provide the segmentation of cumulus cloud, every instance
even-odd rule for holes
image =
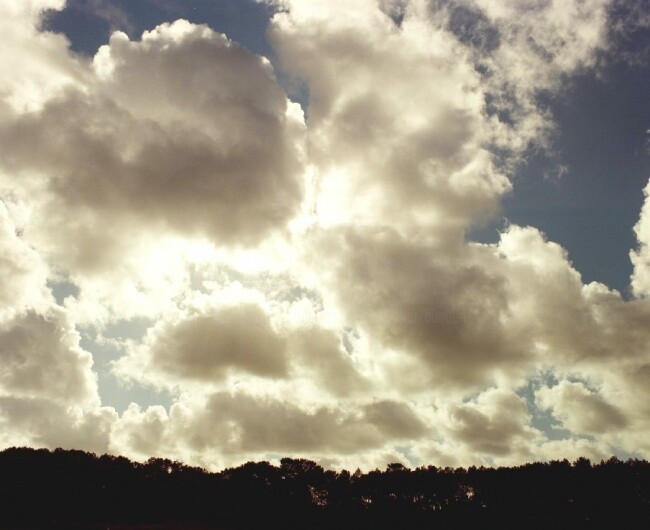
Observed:
[[[19,235],[21,229],[19,224],[15,218],[20,216],[19,206],[14,204],[14,216],[11,212],[4,201],[0,201],[0,321],[21,312],[29,307],[42,306],[44,302],[48,300],[48,294],[45,289],[46,280],[49,273],[47,266],[41,258]],[[12,206],[11,202],[7,203]]]
[[[389,229],[359,230],[352,229],[339,232],[328,232],[316,244],[325,251],[327,276],[324,290],[335,293],[335,302],[342,307],[348,320],[362,326],[376,343],[379,350],[386,347],[396,348],[418,360],[419,374],[404,373],[394,378],[396,385],[414,383],[419,378],[424,386],[445,388],[481,386],[501,375],[516,373],[525,357],[526,351],[524,344],[508,326],[512,320],[505,277],[492,273],[481,265],[481,260],[495,259],[488,248],[448,247],[412,241]]]
[[[51,314],[43,315],[30,312],[3,323],[0,328],[0,356],[2,360],[2,368],[0,372],[0,387],[3,393],[15,396],[36,397],[43,397],[67,403],[77,403],[82,404],[96,400],[96,381],[91,373],[92,356],[78,347],[79,336],[70,326],[62,311],[52,310]]]
[[[40,311],[32,308],[14,315],[0,324],[0,424],[2,432],[0,443],[2,447],[25,445],[51,448],[62,447],[101,452],[108,452],[110,434],[117,415],[111,407],[101,407],[91,354],[79,346],[80,337],[66,312],[58,307],[50,307]]]
[[[56,305],[46,284],[51,274],[46,262],[21,236],[23,226],[30,216],[25,204],[14,201],[12,195],[6,195],[0,203],[0,247],[2,251],[0,279],[0,403],[0,447],[23,445],[87,449],[100,452],[108,450],[108,441],[116,414],[113,409],[101,406],[91,353],[80,348],[80,336],[69,313]]]
[[[435,224],[442,227],[464,225],[467,220],[496,212],[498,197],[510,188],[507,179],[494,168],[490,154],[485,148],[490,133],[483,117],[484,95],[474,68],[453,36],[430,25],[416,13],[405,18],[400,28],[371,1],[337,4],[325,9],[316,2],[290,2],[288,11],[277,14],[272,22],[270,35],[284,65],[290,73],[306,81],[310,89],[309,120],[310,159],[317,167],[318,198],[315,205],[319,218],[324,222],[350,221],[372,223],[389,218],[392,225]]]
[[[648,64],[650,56],[650,45],[648,37],[650,33],[650,15],[643,0],[613,0],[609,7],[610,22],[609,27],[609,37],[612,43],[608,54],[610,59],[615,60],[623,59],[632,66],[639,66],[643,67]]]
[[[80,81],[84,76],[83,67],[67,53],[67,42],[64,37],[50,33],[42,33],[37,30],[41,13],[45,9],[59,9],[64,6],[65,0],[30,0],[23,2],[5,1],[0,4],[0,29],[2,30],[5,49],[11,52],[4,53],[0,59],[0,66],[4,72],[12,72],[0,81],[0,101],[19,111],[39,108],[43,102],[65,87]]]
[[[491,389],[481,394],[476,401],[454,406],[450,412],[451,423],[449,427],[453,434],[454,438],[466,444],[469,450],[484,454],[500,456],[515,454],[529,451],[530,442],[540,437],[539,432],[530,426],[530,417],[525,401],[520,397],[513,393],[496,389]]]
[[[94,452],[99,454],[108,452],[110,448],[109,443],[113,426],[118,416],[111,407],[98,407],[87,409],[66,406],[49,399],[35,398],[17,398],[3,395],[0,399],[0,423],[3,433],[0,437],[0,446],[5,447],[28,445],[53,449],[57,448],[76,449]]]
[[[323,298],[314,315],[328,320],[327,328],[312,323],[289,329],[276,318],[270,345],[260,351],[273,354],[279,336],[285,369],[276,387],[254,387],[246,378],[245,355],[227,362],[214,346],[200,361],[206,371],[219,367],[207,385],[213,388],[228,372],[238,372],[237,406],[228,392],[208,393],[200,416],[210,413],[213,425],[226,420],[228,437],[215,441],[215,432],[193,431],[192,452],[201,453],[206,438],[229,454],[263,454],[264,450],[306,452],[336,463],[351,449],[328,441],[327,431],[342,433],[360,447],[387,455],[400,432],[409,432],[414,453],[450,462],[518,462],[534,458],[552,458],[554,450],[602,456],[612,444],[629,447],[645,432],[643,416],[621,397],[630,374],[612,367],[623,358],[629,368],[644,366],[648,355],[647,308],[642,300],[626,301],[602,284],[585,285],[563,249],[532,227],[508,226],[495,245],[469,244],[463,236],[468,228],[497,211],[500,198],[511,186],[491,148],[495,143],[519,156],[532,141],[542,144],[552,122],[537,100],[541,91],[559,90],[564,76],[592,64],[604,44],[605,4],[588,11],[576,3],[565,10],[550,2],[528,7],[506,3],[456,2],[435,13],[424,2],[388,3],[363,2],[342,6],[286,1],[271,22],[271,39],[289,73],[303,79],[310,88],[307,128],[307,156],[314,176],[311,217],[300,258],[299,276]],[[541,371],[571,375],[578,373],[603,387],[604,397],[586,396],[585,406],[602,413],[609,403],[618,403],[611,428],[621,435],[589,443],[578,436],[554,442],[533,426],[526,402],[514,392]],[[192,426],[199,409],[179,407],[170,412],[131,410],[133,426],[150,420],[174,452],[182,449],[172,443],[175,420]],[[219,329],[208,312],[185,317],[167,330],[191,328],[195,338]],[[295,383],[301,379],[349,400],[337,414],[323,395]],[[188,342],[166,349],[174,363],[192,362],[181,352],[199,351]],[[425,414],[414,425],[402,407],[412,399]],[[380,406],[364,403],[363,394],[387,396]],[[309,412],[286,398],[297,394],[310,404]],[[353,329],[357,342],[344,344],[342,329]],[[533,26],[521,12],[533,9],[541,23]],[[168,378],[184,374],[185,364],[166,370]],[[279,291],[270,288],[262,296],[276,305]],[[140,356],[159,369],[150,348]],[[564,414],[541,400],[542,390],[535,405]],[[361,431],[345,431],[352,417]],[[434,440],[425,443],[417,438],[420,430]],[[135,363],[138,356],[130,355],[119,363]],[[258,424],[258,416],[275,420],[271,423]],[[479,395],[459,405],[458,398]],[[311,425],[316,416],[324,431]],[[606,366],[612,376],[598,376]]]
[[[650,182],[644,190],[645,200],[639,221],[635,227],[635,231],[638,242],[638,248],[629,254],[634,265],[634,269],[631,283],[633,291],[636,296],[648,296],[650,293]]]
[[[65,0],[65,5],[66,9],[71,9],[78,13],[82,13],[102,19],[109,25],[111,29],[133,30],[133,25],[128,14],[121,6],[117,5],[109,0]],[[49,15],[52,16],[59,10],[48,5],[50,10],[43,13],[43,17],[47,25]]]
[[[409,1],[281,0],[270,23],[270,37],[283,68],[308,86],[309,104],[304,113],[281,89],[270,62],[207,27],[180,20],[153,28],[136,41],[117,31],[90,61],[70,54],[62,37],[36,31],[40,10],[61,7],[62,2],[0,3],[0,13],[15,24],[6,39],[17,55],[0,59],[5,71],[17,72],[0,80],[0,401],[1,444],[59,445],[126,454],[133,457],[166,456],[215,468],[288,454],[306,456],[330,465],[375,466],[394,461],[459,465],[607,455],[614,449],[649,456],[650,305],[648,199],[637,224],[631,301],[600,283],[585,284],[564,250],[533,227],[506,226],[495,244],[471,243],[465,234],[498,213],[502,197],[512,190],[511,173],[531,145],[544,146],[554,125],[539,96],[557,93],[571,74],[594,65],[606,44],[607,2]],[[110,342],[103,332],[135,317],[146,317],[149,327],[142,335],[112,342],[121,357],[111,364],[118,379],[168,390],[174,399],[171,407],[130,405],[122,414],[101,405],[91,354],[79,346],[81,329]],[[56,307],[46,285],[65,277],[79,292]],[[535,420],[535,408],[547,411],[569,434],[556,441]],[[534,399],[525,400],[521,389],[536,381]]]
[[[231,371],[248,373],[262,377],[278,378],[287,376],[286,339],[278,335],[272,327],[269,317],[256,303],[215,307],[198,314],[190,314],[171,322],[162,322],[151,331],[146,343],[147,353],[140,353],[139,357],[148,355],[151,368],[172,378],[214,382],[222,381]]]
[[[248,395],[219,392],[208,396],[204,402],[197,400],[175,403],[168,414],[162,407],[151,407],[144,411],[133,405],[118,422],[113,440],[115,450],[130,452],[145,456],[164,448],[168,455],[183,453],[209,455],[212,450],[216,466],[232,465],[254,458],[268,458],[269,454],[296,454],[321,457],[357,454],[364,451],[381,449],[389,441],[410,440],[422,436],[426,431],[423,423],[408,405],[386,401],[362,404],[351,409],[339,406],[322,406],[311,409],[304,409],[293,403],[282,400],[252,397]]]
[[[368,389],[371,383],[362,366],[345,346],[345,332],[318,323],[311,302],[302,296],[290,302],[280,302],[259,291],[242,287],[220,286],[208,294],[198,294],[184,302],[185,307],[164,317],[149,329],[142,344],[126,344],[126,354],[113,364],[115,373],[127,379],[145,381],[155,386],[173,389],[195,388],[228,388],[239,385],[261,392],[284,393],[290,388],[293,393],[302,394],[303,401],[311,401],[317,396],[350,396]]]
[[[79,296],[68,301],[78,323],[104,324],[110,318],[156,317],[167,302],[188,286],[190,239],[221,248],[253,247],[274,234],[286,234],[289,221],[299,212],[303,194],[302,141],[304,122],[300,107],[290,102],[277,83],[270,63],[212,30],[181,20],[152,29],[135,42],[118,31],[90,63],[67,53],[65,38],[47,33],[37,33],[35,28],[41,8],[61,6],[51,3],[10,11],[21,23],[16,25],[16,40],[35,38],[35,46],[11,45],[17,50],[28,49],[23,69],[6,66],[17,75],[9,76],[0,108],[0,190],[30,211],[20,229],[23,241],[46,259],[58,278],[66,278],[78,288]],[[43,80],[30,70],[41,55],[59,57]],[[36,97],[18,82],[22,71],[39,89]],[[33,103],[16,103],[30,97]]]
[[[563,381],[553,387],[544,387],[536,392],[537,403],[544,409],[551,410],[556,417],[561,420],[564,427],[577,434],[598,434],[624,427],[627,422],[624,415],[613,405],[605,401],[595,392],[591,391],[582,384]]]
[[[288,334],[288,351],[293,367],[293,377],[302,377],[308,380],[310,385],[322,388],[328,393],[342,397],[348,397],[358,394],[364,395],[372,386],[369,376],[365,374],[360,362],[356,363],[352,352],[346,348],[344,335],[326,327],[315,325],[310,325],[297,328]]]
[[[563,2],[556,1],[524,2],[477,0],[451,1],[442,11],[446,16],[447,25],[471,51],[478,67],[484,73],[484,80],[490,99],[489,109],[505,127],[498,127],[495,143],[512,151],[515,156],[531,146],[546,146],[554,126],[552,117],[540,99],[543,94],[560,90],[567,76],[596,64],[600,53],[608,47],[607,30],[609,0],[599,0],[585,4],[579,0]]]
[[[99,50],[85,81],[51,97],[39,109],[6,115],[0,131],[0,146],[5,174],[4,185],[30,198],[37,208],[34,216],[58,228],[42,233],[36,221],[24,231],[39,247],[59,255],[62,266],[82,269],[109,268],[129,249],[129,233],[152,235],[164,232],[207,237],[221,245],[253,245],[276,230],[282,230],[299,208],[302,191],[299,143],[303,128],[301,110],[289,102],[276,83],[270,63],[205,27],[178,20],[145,33],[141,41],[132,42],[122,33],[114,33],[109,44]]]

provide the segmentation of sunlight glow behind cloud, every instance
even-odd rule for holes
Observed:
[[[513,190],[513,175],[534,149],[547,150],[555,125],[544,99],[556,95],[577,72],[598,68],[598,55],[608,50],[609,2],[457,0],[453,2],[277,0],[267,36],[277,55],[267,60],[207,26],[180,19],[150,28],[139,39],[117,30],[91,59],[69,51],[64,36],[38,30],[41,11],[65,7],[61,1],[19,3],[0,0],[4,76],[0,81],[0,417],[1,445],[65,446],[124,454],[133,458],[164,456],[216,468],[284,454],[307,456],[332,466],[373,467],[392,461],[448,465],[501,464],[584,455],[599,459],[613,453],[650,457],[650,189],[636,226],[630,301],[600,282],[585,283],[563,248],[532,226],[506,225],[495,243],[473,243],[466,234],[500,216],[503,198]],[[135,402],[122,412],[106,404],[96,372],[107,369],[123,384],[168,391],[173,405],[144,408]],[[112,337],[102,334],[112,326],[139,319],[151,323],[141,336]],[[309,106],[304,109],[290,99],[280,78],[308,86]],[[542,410],[568,435],[559,440],[533,420]],[[78,290],[58,304],[48,286],[66,280]],[[117,349],[119,358],[106,362],[101,347]]]

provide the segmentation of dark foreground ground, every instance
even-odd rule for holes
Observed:
[[[137,464],[121,457],[60,450],[53,451],[13,448],[0,452],[0,530],[343,530],[528,529],[650,529],[650,465],[647,461],[611,459],[594,465],[586,459],[529,464],[513,468],[441,468],[430,466],[409,469],[397,463],[368,473],[327,471],[310,460],[285,458],[278,467],[265,462],[252,462],[214,474],[165,459],[153,459]]]
[[[54,523],[50,524],[43,524],[36,526],[24,526],[14,527],[18,530],[225,530],[223,527],[177,523],[159,524],[122,524],[100,523]]]

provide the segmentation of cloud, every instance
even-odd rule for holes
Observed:
[[[78,12],[88,14],[103,20],[109,25],[111,29],[119,29],[131,32],[133,29],[133,25],[128,14],[121,6],[117,5],[109,0],[66,0],[65,5],[66,9],[71,9]],[[60,10],[53,7],[53,11],[49,13],[45,12],[44,17],[47,24],[47,16],[55,13]]]
[[[98,454],[107,453],[113,426],[118,417],[113,409],[108,407],[100,407],[85,409],[63,405],[49,399],[37,398],[17,398],[3,395],[0,399],[0,425],[4,434],[0,437],[0,447],[33,446],[37,447],[75,449],[94,452]]]
[[[216,450],[217,466],[231,465],[244,462],[248,459],[261,459],[270,454],[317,455],[321,457],[357,454],[363,451],[381,449],[388,441],[407,440],[422,436],[425,432],[423,423],[407,405],[383,401],[363,405],[352,411],[340,406],[322,406],[308,411],[286,401],[221,392],[209,395],[202,405],[199,399],[173,405],[168,415],[160,406],[143,411],[133,405],[118,422],[113,440],[115,450],[143,455],[151,454],[163,448],[167,455],[180,453],[205,454]]]
[[[56,305],[47,284],[53,274],[43,257],[25,241],[22,235],[24,225],[29,222],[29,206],[10,194],[5,194],[0,204],[0,308],[0,447],[22,445],[75,448],[101,452],[107,450],[112,424],[117,416],[113,408],[101,407],[92,355],[79,346],[80,336],[69,313]]]
[[[150,332],[145,344],[146,352],[137,353],[139,357],[148,356],[148,367],[173,379],[185,379],[209,382],[219,382],[232,372],[243,372],[262,377],[274,378],[287,377],[286,339],[278,335],[272,327],[269,317],[259,305],[252,303],[237,305],[212,307],[201,313],[190,314],[171,322],[162,322]]]
[[[340,10],[309,2],[288,2],[289,9],[275,15],[270,26],[270,36],[284,67],[308,84],[310,96],[308,113],[310,159],[316,167],[318,196],[315,206],[320,222],[354,222],[373,223],[389,218],[393,226],[464,226],[467,222],[496,212],[498,197],[510,188],[507,178],[495,169],[491,156],[485,148],[491,134],[483,113],[484,96],[477,73],[454,37],[443,30],[433,27],[415,13],[407,15],[399,28],[372,1],[357,2],[354,7],[339,4]]]
[[[488,247],[445,246],[408,240],[391,229],[351,229],[327,232],[314,243],[326,256],[323,291],[334,294],[334,302],[342,308],[347,321],[361,326],[380,351],[385,348],[395,348],[418,361],[418,374],[403,373],[403,377],[396,377],[393,384],[414,383],[419,379],[423,386],[445,389],[460,387],[478,388],[501,375],[515,375],[526,359],[525,344],[509,326],[513,318],[509,305],[506,278],[483,267],[482,262],[496,259]],[[397,370],[401,367],[396,363],[392,368]],[[415,378],[408,381],[407,374]]]
[[[279,451],[303,452],[341,463],[352,449],[329,440],[330,429],[368,451],[389,454],[401,438],[418,455],[437,455],[443,461],[516,463],[536,458],[552,458],[554,451],[603,455],[614,445],[638,448],[644,413],[633,411],[623,398],[630,369],[643,366],[648,353],[647,306],[642,300],[624,301],[619,294],[598,283],[585,285],[563,249],[532,227],[507,226],[496,244],[469,243],[464,235],[471,226],[496,213],[501,196],[511,188],[507,174],[498,169],[503,161],[490,152],[495,143],[519,157],[532,142],[545,143],[543,135],[552,125],[537,99],[541,92],[561,90],[563,76],[592,65],[603,45],[604,3],[589,13],[576,3],[564,12],[549,3],[530,6],[541,22],[539,29],[522,16],[523,7],[513,4],[456,3],[444,16],[426,9],[424,3],[382,7],[368,0],[340,10],[314,2],[284,2],[272,22],[271,37],[288,72],[305,80],[311,91],[307,123],[307,154],[315,179],[313,208],[294,271],[298,286],[315,290],[322,297],[319,310],[310,305],[301,325],[290,326],[277,289],[261,289],[274,325],[274,336],[282,338],[287,371],[271,385],[251,382],[242,365],[247,356],[226,363],[219,353],[202,358],[201,365],[219,367],[203,388],[182,383],[177,388],[199,393],[204,405],[179,404],[172,412],[133,410],[121,446],[129,448],[128,433],[151,417],[153,440],[161,436],[169,450],[203,454],[207,447],[218,447],[231,457]],[[576,373],[603,387],[603,403],[616,403],[622,418],[639,417],[638,423],[611,424],[623,434],[616,438],[603,431],[593,444],[574,436],[555,442],[533,426],[531,412],[516,391],[543,372],[570,377]],[[192,338],[216,329],[206,311],[181,321],[193,329]],[[223,373],[238,371],[236,393],[225,391]],[[225,425],[221,436],[194,427],[199,416],[208,425]],[[415,402],[424,419],[412,421],[402,407]],[[175,421],[194,434],[177,444]],[[169,347],[174,362],[182,362],[184,348]],[[357,342],[345,344],[345,329],[354,330]],[[345,397],[337,412],[332,407],[331,396]],[[368,405],[370,395],[378,395],[381,405]],[[184,373],[182,368],[167,371],[167,377]],[[493,69],[491,74],[477,67],[480,63]],[[628,369],[615,368],[623,358]],[[326,318],[327,326],[312,324]]]
[[[91,370],[92,356],[78,347],[79,336],[65,319],[64,311],[53,309],[47,314],[41,315],[31,311],[19,316],[0,325],[0,357],[2,361],[0,372],[0,391],[5,395],[51,399],[62,403],[75,404],[94,403],[97,399],[96,379]]]
[[[638,249],[631,251],[630,255],[634,268],[631,280],[632,290],[636,296],[646,296],[650,295],[650,182],[644,190],[645,198],[644,205],[639,220],[634,229],[638,240]]]
[[[144,414],[134,402],[121,416],[113,431],[111,438],[112,451],[122,454],[128,454],[132,457],[139,457],[143,459],[153,456],[164,456],[168,458],[173,454],[167,443],[169,438],[165,436],[165,424],[169,418],[165,409],[160,406],[150,406]]]
[[[209,238],[221,245],[254,245],[275,231],[282,231],[297,212],[302,197],[300,143],[303,127],[301,114],[277,85],[268,60],[255,56],[206,27],[178,21],[145,33],[141,42],[132,42],[122,33],[113,34],[110,44],[101,48],[94,61],[96,75],[88,70],[89,79],[46,100],[40,109],[7,115],[0,130],[0,148],[8,186],[35,204],[34,222],[24,233],[38,246],[56,254],[64,267],[90,270],[109,267],[127,250],[132,231],[136,237],[164,232]],[[46,219],[58,229],[40,233],[37,221]]]
[[[310,386],[320,387],[329,393],[343,397],[349,397],[357,394],[362,395],[370,389],[372,384],[369,378],[355,362],[352,352],[347,351],[343,338],[335,330],[316,325],[295,328],[288,336],[288,351],[293,367],[293,377],[304,377]]]
[[[49,294],[44,287],[49,273],[47,266],[38,254],[26,244],[19,234],[21,230],[17,221],[21,214],[21,206],[8,202],[0,201],[0,321],[13,316],[29,307],[42,306],[48,299]],[[14,216],[8,207],[14,209]]]
[[[577,434],[599,434],[621,428],[626,426],[627,422],[624,415],[614,406],[603,400],[597,393],[590,390],[580,383],[572,383],[568,381],[563,381],[553,387],[544,387],[535,392],[535,398],[538,404],[542,409],[549,410],[562,421],[562,426]]]
[[[612,447],[598,440],[591,440],[583,438],[567,438],[559,440],[549,440],[543,443],[539,448],[537,453],[542,461],[555,461],[565,459],[572,462],[580,458],[588,458],[593,462],[597,462],[608,459],[612,456]]]
[[[609,10],[610,23],[608,36],[612,44],[608,52],[608,59],[614,61],[623,60],[633,67],[645,67],[650,57],[650,46],[648,36],[650,32],[650,16],[643,0],[614,0],[610,3]]]
[[[599,0],[585,4],[578,0],[564,1],[520,2],[479,0],[469,1],[449,2],[450,30],[454,30],[454,14],[464,10],[470,23],[456,25],[456,31],[475,54],[477,64],[485,74],[486,91],[490,94],[492,110],[502,123],[512,125],[502,130],[495,143],[516,153],[525,151],[531,145],[546,146],[554,126],[552,118],[539,96],[559,91],[570,75],[595,65],[600,53],[607,48],[607,21],[609,0]],[[475,46],[483,42],[490,42],[490,45]]]
[[[125,379],[144,381],[155,386],[197,391],[240,386],[256,393],[282,394],[291,389],[291,394],[301,394],[304,401],[331,396],[347,397],[367,391],[371,382],[351,352],[346,350],[344,332],[319,324],[311,302],[302,296],[288,303],[253,289],[230,285],[216,287],[210,294],[197,294],[183,303],[183,308],[167,315],[150,328],[141,344],[125,344],[125,355],[113,363],[114,373]]]
[[[582,384],[563,381],[553,387],[544,387],[535,392],[535,396],[537,403],[542,409],[549,410],[562,421],[561,425],[576,434],[600,434],[625,427],[627,423],[625,416],[614,406],[606,402],[595,392],[591,391]]]
[[[21,311],[0,323],[0,415],[0,447],[6,447],[22,445],[53,448],[60,447],[100,452],[108,451],[111,432],[118,415],[111,407],[101,407],[92,355],[79,346],[80,338],[69,317],[61,307],[52,307]]]
[[[475,401],[452,407],[450,414],[450,430],[454,438],[467,446],[468,450],[488,455],[501,456],[516,454],[522,452],[530,454],[530,450],[527,446],[540,437],[539,432],[530,426],[530,416],[524,400],[513,393],[497,389],[491,389],[481,394]]]
[[[534,227],[506,226],[494,244],[468,242],[467,233],[498,214],[502,197],[512,190],[512,174],[531,146],[546,146],[554,124],[540,97],[559,93],[573,74],[594,65],[606,45],[607,2],[419,1],[284,0],[270,22],[270,37],[283,68],[308,86],[309,105],[304,114],[279,85],[270,62],[206,27],[180,20],[153,28],[136,41],[117,31],[92,60],[71,56],[64,38],[36,31],[40,9],[61,7],[61,2],[0,3],[10,53],[0,59],[4,71],[16,73],[0,80],[0,382],[0,443],[90,448],[141,458],[164,456],[215,468],[293,453],[331,465],[374,466],[397,460],[412,464],[503,464],[586,455],[599,459],[614,450],[649,456],[650,304],[648,199],[637,225],[631,300],[597,282],[585,284],[564,250]],[[112,376],[132,384],[166,389],[172,396],[171,407],[132,405],[121,414],[101,405],[91,354],[80,347],[80,329],[117,350]],[[535,408],[549,411],[569,432],[564,440],[535,422]],[[57,307],[46,285],[64,280],[79,291]],[[116,339],[125,320],[138,318],[150,327],[140,336]],[[532,384],[536,399],[527,402],[521,391]]]
[[[84,75],[79,63],[67,53],[67,42],[64,37],[50,33],[42,33],[37,30],[41,13],[44,9],[61,9],[65,0],[32,0],[24,2],[0,2],[0,29],[3,35],[3,46],[10,52],[4,53],[0,59],[0,68],[5,72],[12,72],[0,79],[0,101],[8,103],[15,110],[38,109],[46,99],[63,88],[79,81]]]

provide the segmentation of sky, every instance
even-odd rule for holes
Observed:
[[[397,461],[409,466],[515,465],[534,461],[650,457],[650,9],[647,0],[222,0],[0,0],[0,245],[0,446],[65,447],[143,460],[156,455],[216,470],[254,460],[276,461],[285,456],[310,458],[330,468],[373,469]]]

